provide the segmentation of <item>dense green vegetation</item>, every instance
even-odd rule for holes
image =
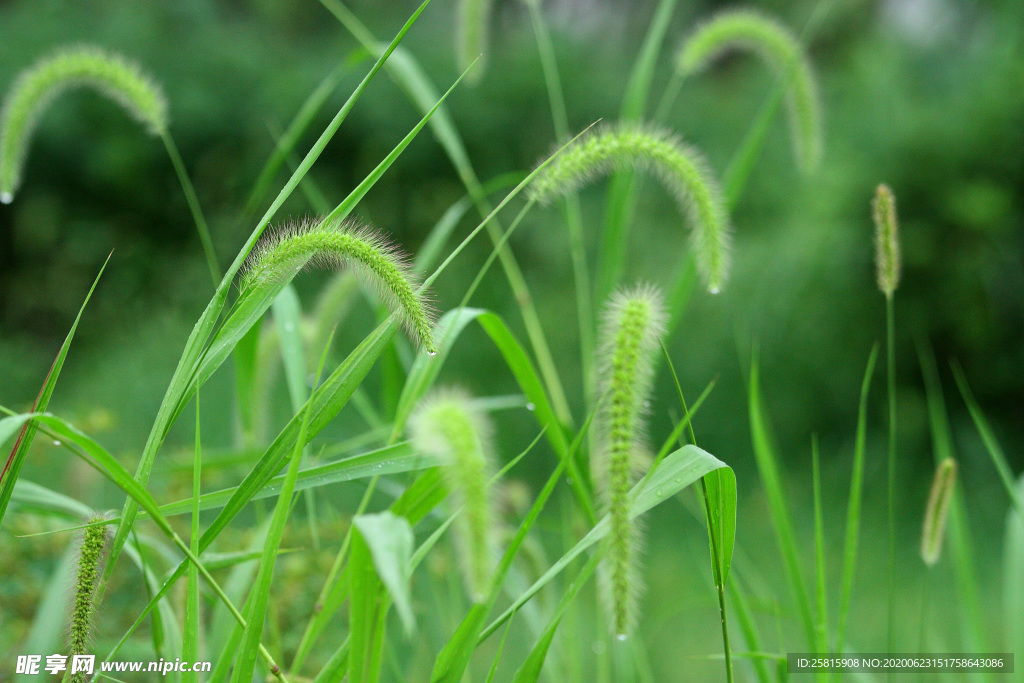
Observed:
[[[1019,478],[1024,418],[1024,10],[1017,4],[771,2],[746,13],[663,0],[635,4],[473,0],[346,4],[320,3],[4,4],[0,9],[0,382],[0,681],[12,673],[17,653],[94,652],[100,660],[211,660],[211,681],[748,680],[783,678],[787,651],[1024,651],[1024,485]]]

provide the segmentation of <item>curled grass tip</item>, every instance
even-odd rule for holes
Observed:
[[[722,55],[734,51],[745,51],[757,55],[787,80],[787,103],[795,153],[800,169],[804,172],[811,172],[818,167],[822,153],[822,125],[817,83],[812,66],[798,38],[785,26],[776,20],[750,10],[727,10],[716,15],[700,26],[684,41],[677,54],[676,63],[677,71],[685,76],[701,72]]]
[[[73,589],[73,602],[71,610],[69,633],[69,650],[71,656],[87,654],[88,643],[92,628],[96,609],[96,585],[110,538],[109,527],[103,523],[92,526],[87,526],[84,531]],[[84,681],[84,674],[78,673],[70,679],[73,683]],[[104,517],[99,516],[88,519],[88,524],[105,521]]]
[[[243,269],[241,283],[242,295],[267,287],[274,287],[293,278],[301,269],[309,265],[328,268],[351,266],[371,283],[389,309],[398,314],[409,336],[431,355],[437,354],[433,336],[433,309],[427,297],[417,290],[417,280],[412,273],[408,256],[374,229],[350,220],[325,220],[309,218],[269,234],[252,251]]]
[[[932,485],[926,509],[923,526],[921,546],[921,557],[926,565],[933,566],[940,559],[950,504],[955,488],[957,473],[957,463],[953,458],[947,457],[937,466]]]
[[[644,448],[644,426],[648,401],[652,386],[654,362],[667,319],[661,295],[653,286],[642,285],[633,289],[614,293],[604,313],[600,337],[601,344],[598,361],[599,387],[603,400],[598,418],[598,446],[594,472],[605,514],[609,517],[611,528],[607,538],[608,552],[601,565],[602,592],[614,633],[621,638],[625,638],[635,624],[637,597],[641,589],[638,564],[642,533],[638,520],[631,519],[629,494],[639,469],[638,455]]]
[[[893,295],[899,284],[901,269],[900,245],[896,201],[892,191],[886,184],[879,184],[872,202],[872,211],[875,229],[877,281],[880,291],[888,297]]]
[[[491,476],[492,429],[487,416],[473,405],[469,396],[465,391],[449,388],[436,391],[421,401],[409,420],[409,433],[416,450],[439,459],[450,494],[462,509],[455,522],[457,546],[467,588],[473,600],[479,602],[487,596],[496,553],[494,514],[487,484]]]
[[[466,71],[479,56],[480,60],[473,70],[466,74],[465,81],[471,85],[476,84],[483,76],[485,69],[485,59],[489,41],[489,26],[493,0],[459,0],[457,4],[456,51],[459,71]]]
[[[698,263],[708,289],[712,294],[721,291],[728,274],[730,242],[730,232],[728,214],[720,187],[703,156],[695,149],[682,142],[675,134],[662,129],[628,123],[620,123],[616,125],[599,127],[587,133],[555,157],[533,181],[530,191],[533,198],[543,203],[576,190],[596,178],[622,168],[651,171],[675,198],[690,225],[690,232]]]
[[[42,58],[18,76],[6,95],[0,117],[0,200],[9,204],[20,184],[23,169],[34,130],[50,103],[65,90],[82,86],[92,87],[122,106],[152,134],[161,135],[168,125],[168,108],[162,90],[131,61],[97,47],[85,45],[65,48]]]

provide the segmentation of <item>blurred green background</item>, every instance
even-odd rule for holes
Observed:
[[[958,360],[1017,472],[1024,459],[1024,3],[940,0],[824,1],[828,7],[808,49],[820,79],[826,150],[821,171],[807,179],[795,171],[785,118],[779,117],[734,214],[735,263],[730,284],[717,298],[698,291],[669,347],[685,391],[693,397],[715,378],[718,384],[695,421],[699,444],[736,468],[740,493],[739,545],[772,576],[781,576],[751,455],[744,377],[755,342],[760,350],[765,398],[786,463],[802,537],[810,540],[810,437],[817,433],[824,457],[831,553],[838,559],[860,381],[871,346],[884,338],[884,299],[875,286],[869,201],[878,182],[890,183],[899,201],[905,270],[896,303],[900,463],[901,564],[916,567],[916,540],[933,462],[918,350],[931,347],[937,359],[979,548],[978,568],[987,583],[996,581],[1006,498],[952,380],[949,361]],[[212,292],[198,240],[175,174],[158,140],[145,137],[121,111],[93,93],[64,96],[41,123],[30,153],[23,188],[12,205],[0,207],[0,404],[27,411],[93,277],[112,248],[113,257],[82,322],[50,409],[73,418],[133,467],[187,334]],[[240,0],[137,3],[6,0],[0,3],[0,90],[36,58],[65,43],[92,42],[137,59],[164,87],[170,104],[171,126],[208,217],[223,268],[253,228],[240,211],[274,140],[309,92],[358,45],[317,1]],[[487,70],[478,86],[457,88],[448,105],[481,179],[528,170],[556,143],[529,15],[520,1],[496,2]],[[654,10],[653,0],[550,0],[544,3],[565,88],[571,129],[616,118],[626,78]],[[651,521],[646,633],[650,652],[688,658],[720,650],[703,533],[689,518],[666,506]],[[686,83],[668,124],[705,153],[720,176],[773,87],[773,77],[760,63],[739,56]],[[511,241],[538,304],[577,417],[582,409],[571,266],[561,211],[534,210]],[[463,187],[439,145],[427,133],[416,140],[356,210],[413,252]],[[311,172],[332,206],[381,159],[420,117],[399,87],[384,75],[374,82]],[[654,183],[645,183],[631,234],[626,278],[670,285],[688,247],[674,204]],[[20,633],[59,554],[59,540],[15,539],[5,523],[0,555],[27,559],[29,564],[0,574],[0,640]],[[442,90],[455,79],[452,1],[434,0],[404,43]],[[513,393],[514,382],[481,332],[469,332],[441,375],[482,395]],[[883,374],[876,375],[869,417],[866,543],[880,552],[877,532],[884,524],[885,403]],[[101,507],[120,507],[120,497],[41,443],[24,475]],[[232,443],[231,372],[226,367],[204,393],[204,434],[214,446]],[[684,1],[675,11],[652,91],[655,104],[671,73],[670,54],[694,24],[725,4]],[[490,249],[480,238],[436,284],[438,308],[455,306]],[[417,3],[352,1],[350,8],[381,38],[391,37]],[[497,268],[471,303],[496,310],[524,340],[520,316]],[[512,458],[536,432],[522,411],[499,413],[502,457]],[[604,216],[603,183],[581,194],[592,265]],[[819,1],[752,1],[799,32]],[[353,68],[298,148],[304,152],[366,70],[365,62]],[[339,334],[338,349],[347,349],[371,328],[373,312],[360,303]],[[652,413],[652,435],[659,441],[670,427],[671,388],[662,377]],[[872,625],[880,598],[863,591],[855,602],[854,619]],[[298,288],[308,306],[327,276],[316,273],[300,277]],[[298,192],[279,215],[300,216],[312,210]],[[174,432],[168,454],[191,439],[186,427]],[[867,630],[862,650],[885,644]],[[863,577],[885,562],[863,559]],[[671,593],[680,597],[669,610],[658,598]],[[461,237],[476,224],[466,218],[455,233]],[[547,473],[519,473],[531,484]],[[281,405],[270,432],[286,418]]]

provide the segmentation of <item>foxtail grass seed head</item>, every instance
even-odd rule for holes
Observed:
[[[473,62],[479,58],[475,68],[466,75],[465,80],[470,85],[476,84],[483,76],[485,69],[486,54],[489,42],[489,26],[493,0],[458,0],[456,40],[457,62],[460,72],[468,69]]]
[[[698,264],[709,291],[714,294],[721,290],[728,275],[730,243],[730,230],[727,210],[717,181],[704,158],[697,150],[685,144],[675,135],[665,130],[628,123],[622,123],[597,129],[584,135],[553,159],[535,179],[530,188],[532,197],[542,203],[549,203],[553,198],[571,193],[598,177],[620,169],[651,171],[675,198],[690,225],[690,233]]]
[[[718,14],[700,26],[686,39],[677,53],[676,66],[678,72],[686,76],[699,73],[724,54],[735,51],[751,52],[759,57],[778,73],[787,78],[787,104],[795,155],[802,172],[811,172],[818,167],[822,153],[822,128],[818,89],[813,68],[798,38],[786,27],[777,21],[752,10],[728,10]]]
[[[488,485],[492,469],[492,429],[486,415],[474,406],[468,393],[455,389],[437,390],[422,400],[410,418],[409,433],[416,450],[439,459],[450,494],[462,509],[455,522],[456,541],[467,589],[475,603],[486,599],[496,556],[496,534],[493,521],[495,517]]]
[[[32,136],[40,119],[54,99],[65,90],[80,86],[92,87],[121,105],[153,135],[161,135],[168,126],[167,105],[162,90],[133,63],[122,57],[92,46],[77,46],[60,50],[43,58],[18,76],[6,95],[0,115],[0,201],[10,204],[19,185]]]
[[[950,505],[955,488],[957,475],[957,462],[952,458],[948,457],[938,465],[935,473],[925,513],[922,535],[921,548],[921,555],[925,565],[932,566],[940,559],[947,520]]]
[[[879,184],[872,202],[872,210],[875,229],[876,262],[878,287],[887,297],[891,297],[898,287],[901,273],[901,256],[896,201],[892,191],[886,184]]]
[[[637,598],[641,588],[638,564],[642,533],[638,520],[631,520],[629,493],[636,477],[640,455],[644,448],[644,427],[647,403],[652,387],[654,362],[667,319],[661,295],[654,287],[642,285],[633,289],[614,293],[605,311],[600,334],[600,353],[598,361],[599,383],[602,401],[597,426],[598,447],[594,473],[605,514],[610,518],[611,529],[606,540],[608,552],[601,565],[602,591],[614,633],[621,638],[625,638],[635,623]]]
[[[254,290],[279,284],[281,280],[291,278],[301,269],[308,266],[331,268],[346,266],[352,267],[372,284],[387,307],[398,314],[409,336],[431,355],[437,354],[433,336],[433,309],[427,297],[417,290],[417,281],[412,272],[408,256],[374,229],[351,221],[332,220],[328,222],[312,217],[272,233],[253,248],[242,273],[241,288],[243,295]]]
[[[96,608],[96,586],[109,540],[109,527],[105,524],[85,527],[75,579],[69,633],[69,648],[71,656],[87,654],[88,643],[92,629]],[[70,679],[75,683],[85,680],[80,672]],[[89,524],[106,521],[104,517],[95,517],[88,520]]]

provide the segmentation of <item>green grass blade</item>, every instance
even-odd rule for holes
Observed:
[[[1024,513],[1024,498],[1016,488],[1014,476],[1008,461],[988,421],[977,402],[959,365],[954,363],[952,367],[955,380],[977,430],[988,453],[1003,483],[1012,502],[1020,512]]]
[[[135,480],[144,485],[148,480],[157,453],[169,429],[187,401],[203,350],[223,310],[233,279],[272,218],[308,172],[366,88],[418,18],[431,0],[425,0],[403,26],[387,49],[381,52],[380,57],[322,133],[266,212],[225,274],[213,297],[196,324],[190,335],[166,393],[162,401],[136,471]],[[103,577],[104,582],[109,578],[138,510],[137,503],[127,499],[122,514],[122,519],[114,538]]]
[[[368,336],[312,395],[309,402],[313,413],[307,434],[307,442],[313,438],[340,412],[398,328],[397,320],[391,319]],[[301,416],[297,415],[289,422],[239,486],[234,489],[220,512],[207,528],[200,540],[200,551],[205,551],[215,539],[279,470],[288,454],[299,440],[298,434]],[[165,582],[159,595],[165,594],[184,573],[188,565],[187,561],[181,563]],[[153,605],[152,599],[143,612],[143,616]],[[123,643],[122,641],[109,656],[114,656]]]
[[[198,567],[190,563],[188,569],[182,655],[183,659],[191,661],[199,661],[199,621],[200,593]],[[200,407],[200,398],[197,392],[196,402],[195,441],[193,467],[193,483],[190,540],[190,548],[194,556],[199,556],[200,520],[201,479],[202,465]],[[198,673],[190,670],[182,676],[183,683],[198,683]]]
[[[300,139],[326,104],[328,100],[337,89],[344,77],[368,56],[366,52],[360,49],[352,52],[324,78],[302,104],[284,132],[277,140],[273,151],[258,175],[245,206],[244,215],[251,215],[258,209],[278,173],[297,146]]]
[[[352,536],[351,562],[348,574],[350,585],[350,635],[349,680],[353,683],[376,682],[379,678],[385,635],[387,604],[392,600],[396,601],[408,634],[413,628],[412,612],[409,591],[410,564],[413,542],[412,530],[408,520],[388,512],[377,515],[362,515],[352,519],[355,530]],[[380,593],[385,586],[390,593],[390,599]]]
[[[1018,508],[1011,508],[1007,515],[1004,549],[1003,580],[1003,600],[1008,651],[1020,653],[1024,651],[1024,582],[1020,581],[1024,573],[1024,513]],[[1024,476],[1017,481],[1017,496],[1024,499]]]
[[[527,658],[514,676],[512,683],[534,683],[538,681],[552,641],[566,610],[589,579],[596,569],[602,556],[601,552],[595,552],[584,566],[576,573],[571,584],[567,587],[544,629],[541,636],[535,644]]]
[[[828,627],[827,604],[828,605],[825,536],[822,505],[820,461],[817,438],[815,434],[812,443],[812,473],[814,506],[816,595],[817,603],[815,628],[817,637],[817,651],[823,654],[829,654],[827,639]]]
[[[59,493],[22,477],[16,482],[11,500],[19,509],[32,511],[74,520],[79,520],[89,517],[94,514],[94,510],[80,501],[64,494]],[[0,433],[0,445],[4,436]]]
[[[635,518],[668,499],[714,470],[727,467],[724,463],[705,451],[693,445],[687,445],[667,455],[633,490],[630,517]],[[605,516],[590,532],[556,562],[525,592],[516,599],[508,609],[481,632],[481,641],[490,635],[583,552],[606,536],[611,525]],[[577,444],[580,436],[572,443]]]
[[[966,617],[962,622],[962,629],[965,651],[982,651],[990,647],[987,623],[981,605],[977,572],[975,565],[976,556],[966,504],[963,483],[958,480],[949,512],[948,532],[957,586],[957,596],[963,606]],[[918,343],[918,354],[925,385],[934,460],[936,465],[946,459],[956,457],[941,383],[935,358],[930,347],[923,343]]]
[[[742,585],[741,576],[734,574],[733,579],[727,585],[731,605],[735,614],[748,649],[754,652],[761,652],[761,641],[756,622],[751,613],[748,603],[746,592]],[[766,663],[763,658],[752,658],[751,662],[759,683],[770,683],[771,679]],[[734,653],[733,657],[739,657],[741,653]]]
[[[73,580],[78,554],[78,550],[72,541],[56,565],[42,593],[42,598],[37,606],[30,630],[19,651],[26,653],[48,653],[61,651],[65,645],[63,641],[67,628],[66,613],[68,596],[72,594]],[[15,674],[13,678],[14,683],[32,683],[38,680],[37,676],[26,674]]]
[[[0,525],[1,527],[24,461],[33,442],[36,430],[31,423],[26,422],[17,426],[21,431],[0,475]],[[112,252],[104,262],[87,294],[71,328],[62,345],[46,377],[31,412],[45,412],[55,387],[82,315],[109,261]],[[0,446],[12,435],[6,434],[0,427]]]
[[[499,259],[522,315],[531,346],[537,358],[541,373],[560,420],[569,425],[572,421],[564,391],[531,295],[521,271],[510,249],[504,248],[499,253]],[[448,112],[442,108],[432,120],[431,124],[434,135],[445,151],[482,217],[492,243],[497,245],[503,232],[500,224],[493,218],[494,214],[470,161],[461,137]],[[435,87],[414,57],[404,51],[398,51],[388,65],[389,71],[411,100],[421,111],[426,111],[437,98]],[[373,54],[381,48],[371,33],[345,5],[337,0],[319,0],[364,47]]]
[[[302,335],[302,324],[301,303],[293,286],[287,285],[274,301],[271,307],[280,342],[280,349],[292,412],[297,413],[308,398],[308,390],[306,386],[307,365]],[[307,520],[314,550],[319,549],[319,543],[315,491],[311,488],[304,491],[304,501],[307,513]],[[305,448],[302,455],[304,462],[309,462],[309,449]]]
[[[841,592],[836,645],[836,652],[841,655],[844,651],[846,630],[851,602],[858,551],[866,441],[868,399],[872,377],[879,349],[876,343],[871,351],[861,386],[852,470],[844,542]]]
[[[814,650],[817,641],[809,596],[800,565],[796,539],[786,501],[788,498],[784,490],[779,468],[779,461],[772,443],[764,409],[761,404],[758,357],[756,351],[752,358],[748,392],[749,396],[749,416],[754,454],[760,478],[764,488],[777,544],[785,566],[787,576],[804,631],[808,647]]]
[[[312,412],[312,403],[308,401],[301,413],[302,419],[297,438],[291,452],[285,479],[272,516],[256,580],[250,593],[246,623],[243,634],[241,650],[232,674],[232,682],[247,683],[252,680],[272,589],[274,570],[285,528],[293,506],[292,501]],[[330,337],[321,355],[313,385],[318,386],[332,339]],[[280,671],[271,670],[275,675]]]
[[[43,413],[30,413],[7,419],[34,420],[50,438],[59,439],[64,447],[82,459],[133,499],[150,517],[156,525],[188,558],[184,564],[195,563],[201,573],[221,599],[227,603],[239,621],[244,621],[202,563],[191,551],[190,547],[181,540],[165,517],[160,513],[158,505],[152,497],[109,452],[92,439],[63,420],[52,415]],[[271,666],[276,666],[269,654],[261,646],[260,653]],[[177,633],[179,629],[175,627],[172,632]]]

